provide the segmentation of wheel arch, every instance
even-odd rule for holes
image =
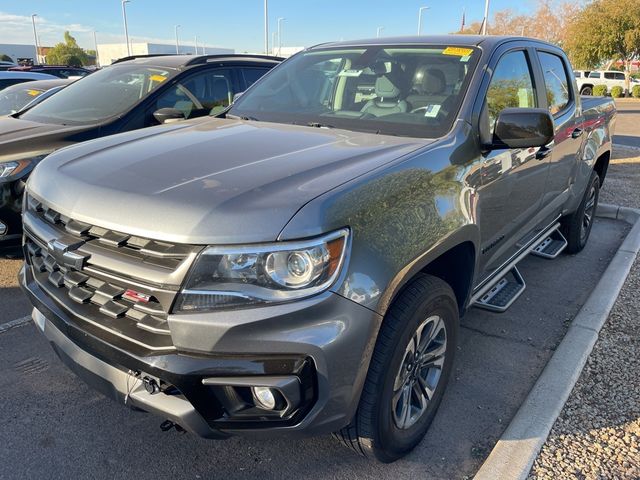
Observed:
[[[429,274],[446,282],[454,291],[460,314],[464,312],[472,290],[472,286],[477,266],[477,254],[480,238],[478,229],[476,225],[466,225],[448,236],[421,256],[417,258],[398,273],[382,296],[380,303],[380,313],[384,314],[395,299],[399,296],[410,281],[420,274]]]
[[[608,168],[611,156],[611,151],[606,151],[599,156],[596,161],[593,168],[598,175],[600,180],[600,185],[602,186],[604,182]]]

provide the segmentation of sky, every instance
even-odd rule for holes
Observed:
[[[446,34],[460,29],[462,11],[466,9],[466,24],[482,19],[485,0],[269,0],[269,40],[280,16],[285,18],[282,24],[282,46],[307,46],[328,41],[376,37],[377,27],[382,27],[381,36],[414,35],[417,31],[419,6],[430,7],[423,14],[423,34]],[[233,48],[238,52],[262,52],[264,47],[263,20],[263,0],[132,0],[126,5],[129,36],[131,42],[146,41],[175,44],[174,25],[179,24],[180,44],[193,45],[197,34],[199,45]],[[32,14],[37,14],[37,27],[41,45],[50,46],[61,41],[65,30],[69,30],[83,48],[94,48],[93,35],[95,30],[98,43],[115,43],[124,42],[121,0],[0,0],[0,43],[33,43]],[[535,8],[534,0],[523,0],[515,3],[511,0],[491,0],[491,11],[509,8],[518,13],[527,13]]]

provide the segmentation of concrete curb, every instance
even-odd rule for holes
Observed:
[[[640,249],[640,210],[605,204],[600,204],[596,216],[624,221],[633,225],[630,231],[588,299],[576,316],[562,341],[513,419],[475,476],[475,480],[516,479],[526,479],[537,456],[579,377],[601,329],[606,321]]]

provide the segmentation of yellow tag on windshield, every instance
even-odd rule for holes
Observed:
[[[31,96],[37,96],[41,94],[42,92],[38,90],[27,90],[27,94]]]
[[[166,80],[166,77],[165,77],[161,75],[153,75],[149,77],[150,79],[151,80],[157,82],[162,82]]]
[[[444,55],[448,55],[464,57],[471,55],[473,53],[473,49],[460,47],[450,47],[452,46],[448,47],[442,52]]]

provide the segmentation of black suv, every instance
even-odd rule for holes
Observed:
[[[22,194],[26,177],[38,162],[50,153],[62,147],[75,143],[172,121],[194,118],[219,113],[228,107],[236,93],[242,92],[282,60],[276,57],[240,55],[208,55],[202,56],[168,55],[154,56],[126,57],[105,68],[75,82],[60,92],[29,109],[0,119],[0,252],[19,245],[22,232],[20,214]]]

